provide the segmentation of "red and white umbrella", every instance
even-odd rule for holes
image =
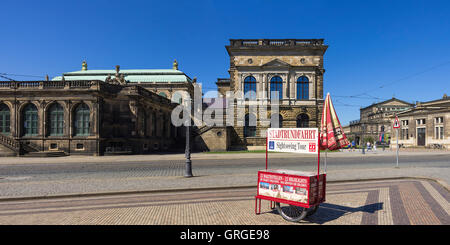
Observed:
[[[321,121],[320,128],[320,148],[323,150],[327,149],[332,150],[340,149],[350,144],[345,135],[335,110],[329,93],[328,92],[324,103]],[[325,170],[326,168],[326,159],[325,161]]]

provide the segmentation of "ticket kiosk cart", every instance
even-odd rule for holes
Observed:
[[[261,200],[269,200],[271,208],[276,208],[280,215],[286,220],[296,222],[301,220],[307,216],[314,214],[318,208],[320,203],[325,202],[326,174],[320,172],[320,160],[319,133],[317,128],[269,128],[267,132],[266,145],[266,169],[258,172],[258,179],[257,194],[255,197],[255,214],[261,214]],[[283,169],[268,169],[268,152],[289,152],[296,153],[317,154],[317,173],[287,170]]]
[[[255,197],[255,214],[261,214],[261,200],[269,200],[271,208],[276,208],[282,217],[287,220],[296,222],[316,212],[320,203],[325,202],[326,190],[326,173],[320,173],[320,149],[337,150],[349,145],[349,143],[343,131],[335,110],[329,92],[324,102],[320,126],[320,133],[318,128],[270,128],[267,130],[266,145],[266,169],[258,172],[258,181],[257,194]],[[281,152],[287,152],[313,154],[317,154],[317,173],[306,172],[277,169],[268,169],[268,151]],[[325,153],[325,172],[326,170],[326,151]]]

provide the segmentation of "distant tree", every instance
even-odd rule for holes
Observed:
[[[372,145],[374,142],[374,138],[370,136],[368,136],[364,138],[364,142],[367,142],[365,143],[370,142]]]

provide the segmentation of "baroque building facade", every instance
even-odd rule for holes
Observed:
[[[360,109],[360,119],[358,120],[351,121],[349,125],[345,127],[344,131],[348,137],[354,140],[356,145],[365,144],[368,140],[372,143],[383,141],[381,142],[389,143],[392,138],[392,117],[401,112],[408,110],[414,106],[414,104],[395,98],[391,98],[391,99],[376,103]]]
[[[328,47],[322,39],[231,39],[226,48],[230,59],[229,78],[220,78],[217,82],[219,96],[226,97],[226,93],[229,91],[235,94],[242,93],[243,97],[227,101],[227,107],[234,108],[234,124],[229,129],[229,149],[254,149],[263,148],[265,144],[266,131],[268,127],[317,127],[320,122],[320,116],[324,101],[323,96],[324,54]],[[267,105],[267,108],[259,107],[255,110],[252,105]]]
[[[83,61],[81,70],[65,73],[50,80],[42,81],[0,81],[0,155],[22,155],[26,154],[47,155],[90,154],[94,155],[115,154],[139,154],[160,151],[173,151],[184,148],[185,132],[183,126],[175,127],[171,122],[172,111],[183,102],[184,94],[194,98],[202,93],[200,84],[178,69],[178,64],[175,60],[172,69],[122,69],[118,66],[109,70],[90,70]],[[215,122],[222,121],[220,125],[211,125],[202,120],[201,125],[195,125],[193,132],[195,150],[206,151],[220,151],[263,148],[265,144],[265,133],[268,127],[318,127],[324,102],[323,95],[324,55],[328,47],[322,39],[231,39],[226,48],[230,59],[229,78],[221,78],[216,81],[219,97],[209,101],[201,98],[201,106],[194,109],[203,112],[202,119],[212,117]],[[235,94],[243,93],[243,97],[239,98],[227,99],[227,92]],[[232,109],[231,117],[218,117],[219,113]]]
[[[400,125],[399,132],[399,144],[403,147],[420,147],[444,149],[450,149],[450,98],[445,94],[441,99],[425,102],[419,102],[412,108],[406,111],[399,113],[398,116]],[[396,148],[396,144],[392,144],[393,148]],[[394,135],[394,140],[396,140],[396,135]]]
[[[171,123],[171,112],[181,101],[181,92],[191,93],[195,81],[177,69],[177,65],[175,61],[173,69],[144,70],[121,70],[117,65],[115,70],[88,70],[86,62],[83,62],[81,70],[67,73],[47,81],[0,81],[0,155],[53,155],[84,154],[93,155],[116,154],[139,154],[160,151],[172,151],[183,146],[180,139],[184,137],[182,127],[174,127]]]

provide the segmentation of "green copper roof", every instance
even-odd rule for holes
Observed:
[[[128,82],[170,82],[181,83],[188,82],[192,82],[191,78],[181,71],[172,69],[120,69],[119,74],[124,74],[124,79]],[[64,79],[69,81],[86,80],[98,80],[105,81],[108,76],[115,77],[116,71],[114,70],[82,70],[71,72],[63,73]],[[57,76],[52,79],[52,81],[58,81],[62,80],[62,76]]]

